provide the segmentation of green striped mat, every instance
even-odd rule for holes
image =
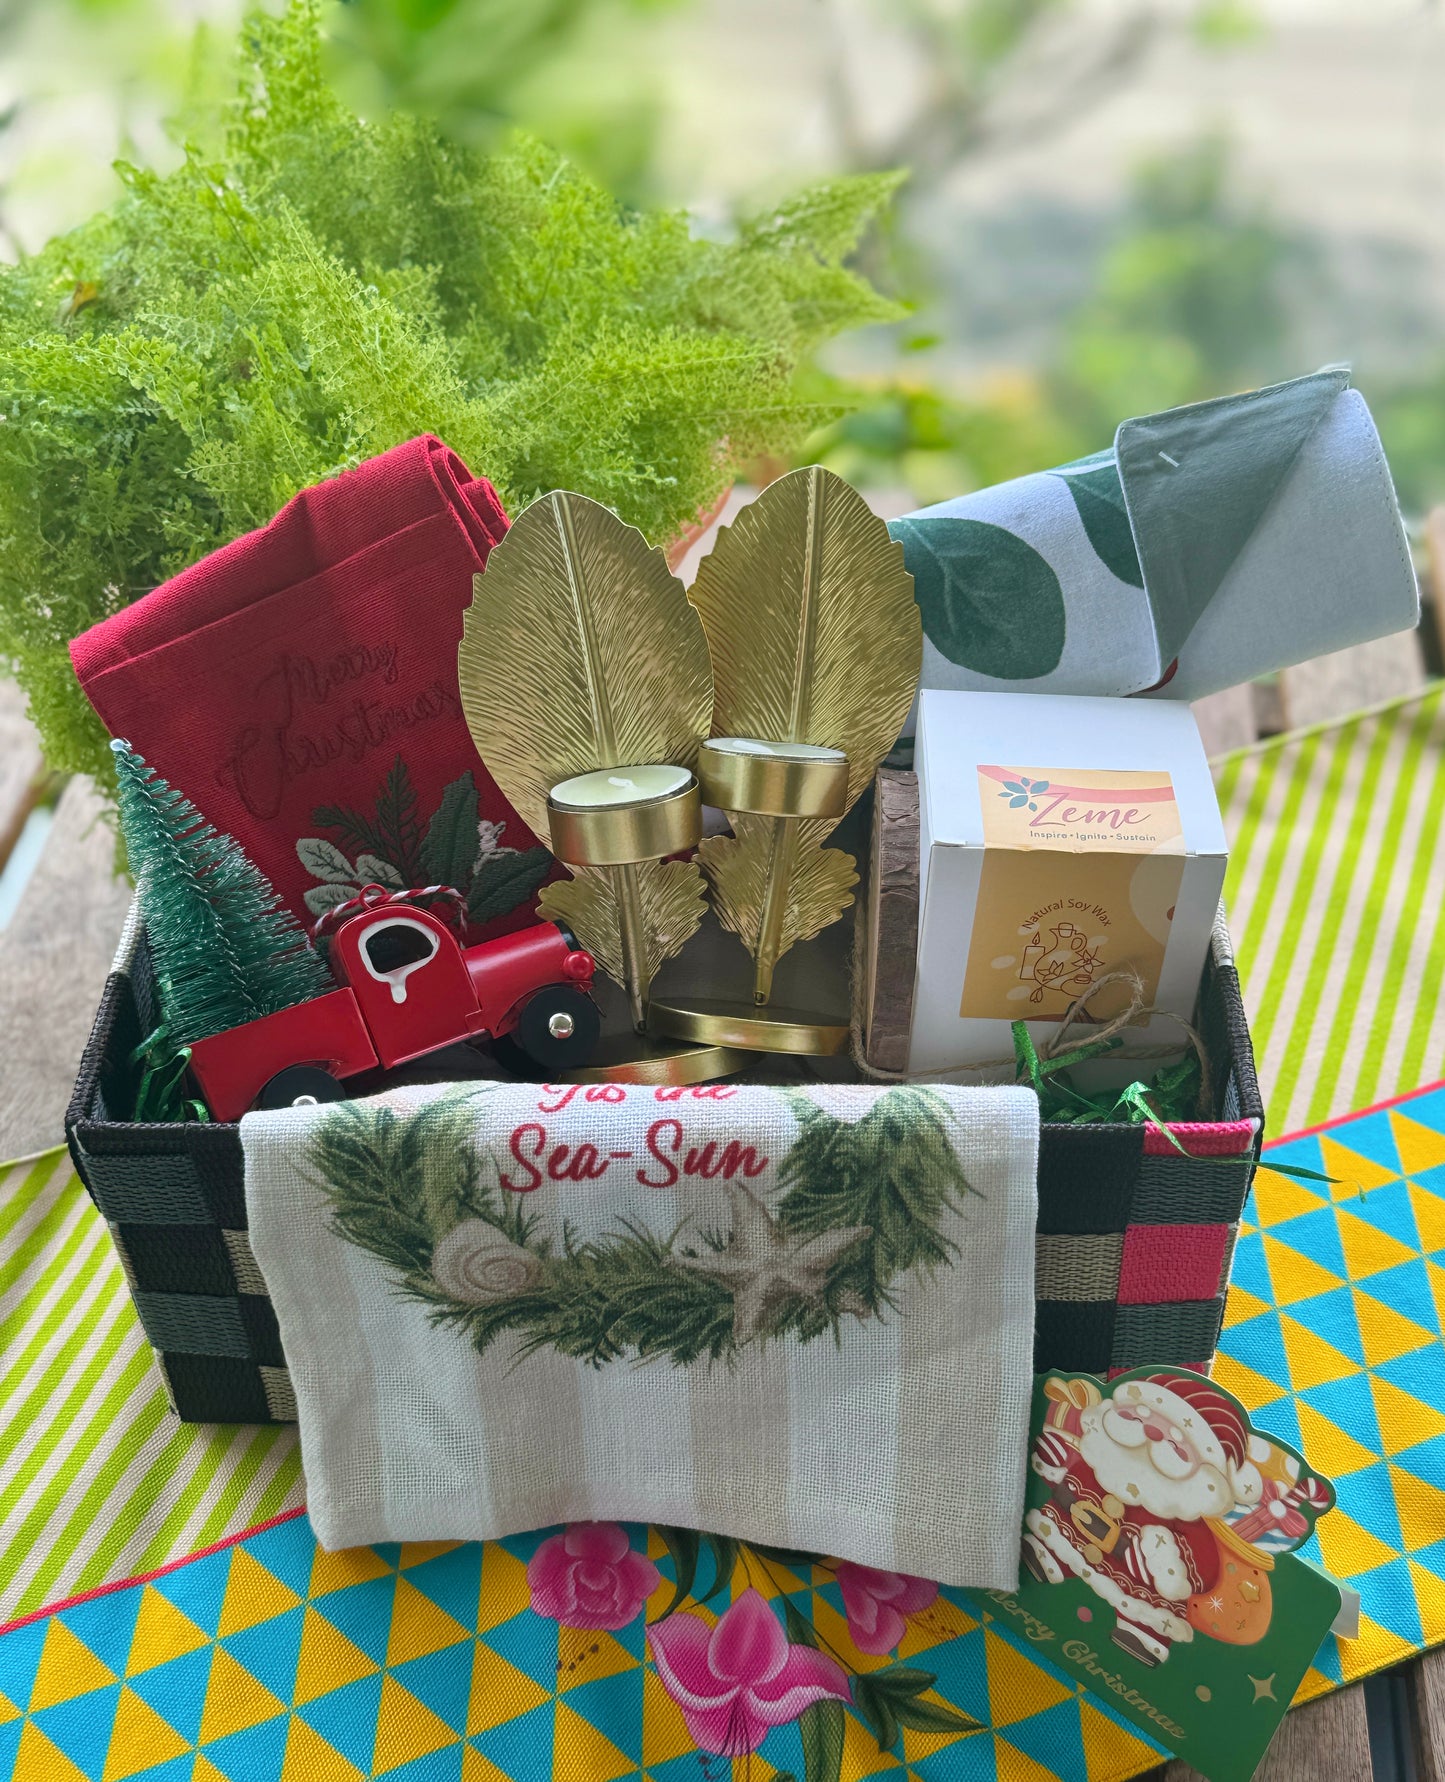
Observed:
[[[258,1522],[302,1501],[299,1457],[293,1428],[180,1425],[170,1412],[160,1376],[144,1339],[107,1227],[94,1209],[62,1148],[0,1168],[0,1622],[109,1581],[145,1572]]]
[[[1419,1086],[1445,1074],[1445,1009],[1440,998],[1445,966],[1445,717],[1439,683],[1429,690],[1337,722],[1286,735],[1223,758],[1216,770],[1231,859],[1225,894],[1271,1133],[1288,1133]]]
[[[1271,1131],[1283,1134],[1445,1075],[1445,834],[1445,688],[1230,755],[1217,768],[1227,833],[1234,844],[1227,895]],[[170,1412],[106,1230],[60,1149],[0,1169],[0,1621],[193,1552],[302,1501],[299,1458],[292,1429],[178,1425]]]

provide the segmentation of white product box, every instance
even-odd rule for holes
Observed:
[[[1212,779],[1194,717],[1186,705],[1133,699],[926,690],[921,694],[915,757],[920,803],[920,918],[908,1069],[913,1072],[973,1069],[1012,1057],[1011,1022],[1026,1019],[1036,1042],[1053,1032],[1073,999],[1094,980],[1129,966],[1139,973],[1147,1002],[1191,1022],[1225,875],[1227,849]],[[1121,1057],[1185,1043],[1176,1023],[1159,1016],[1129,1029]],[[1109,984],[1091,1002],[1089,1016],[1105,1020],[1127,1002],[1127,991]]]

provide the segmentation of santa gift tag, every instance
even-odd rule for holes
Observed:
[[[1339,1585],[1293,1551],[1310,1537],[1316,1518],[1334,1505],[1334,1490],[1292,1447],[1252,1427],[1239,1402],[1204,1376],[1176,1369],[1140,1368],[1105,1382],[1091,1376],[1048,1372],[1036,1384],[1019,1590],[979,1598],[1048,1658],[1213,1782],[1244,1782],[1252,1775],[1342,1604]]]

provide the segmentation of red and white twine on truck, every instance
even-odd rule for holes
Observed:
[[[460,892],[452,887],[438,884],[425,887],[391,891],[377,883],[368,883],[355,895],[325,911],[311,927],[312,941],[317,944],[347,917],[365,909],[379,910],[388,906],[416,904],[441,900],[449,902],[451,916],[460,932],[465,927],[466,903]]]

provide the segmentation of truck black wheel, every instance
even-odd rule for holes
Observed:
[[[571,985],[556,985],[540,990],[523,1006],[512,1039],[532,1061],[547,1072],[583,1068],[590,1059],[600,1033],[600,1015],[592,998]]]
[[[311,1065],[299,1065],[285,1068],[270,1078],[258,1096],[255,1105],[259,1110],[273,1110],[291,1106],[335,1101],[345,1098],[347,1091],[335,1076],[319,1067]]]

